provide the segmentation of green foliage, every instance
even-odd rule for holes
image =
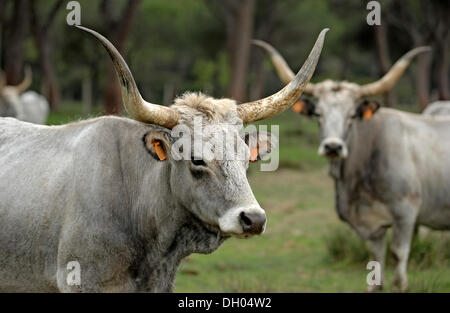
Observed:
[[[364,264],[368,262],[369,258],[369,253],[365,243],[359,238],[355,232],[343,226],[335,228],[330,232],[326,235],[325,240],[327,248],[330,263],[339,262],[347,262],[353,264]]]

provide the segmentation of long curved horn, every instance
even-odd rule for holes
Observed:
[[[125,108],[130,116],[139,121],[159,125],[171,129],[179,122],[179,114],[173,109],[163,106],[146,102],[142,97],[138,89],[132,74],[124,59],[110,41],[95,31],[88,28],[76,25],[76,27],[89,33],[102,43],[112,60],[122,88],[122,96]]]
[[[367,96],[378,95],[388,91],[396,84],[412,60],[415,56],[421,53],[431,51],[431,48],[427,46],[422,46],[411,50],[400,58],[382,78],[372,83],[367,84],[360,87],[360,96]]]
[[[32,71],[30,66],[28,64],[25,68],[25,75],[23,80],[20,84],[15,86],[16,90],[17,90],[18,94],[20,94],[27,90],[30,86],[32,82]]]
[[[322,30],[317,39],[316,42],[307,59],[295,77],[290,83],[278,92],[266,98],[255,101],[242,104],[238,106],[238,114],[244,123],[248,123],[268,118],[280,113],[292,105],[302,93],[312,76],[316,67],[323,46],[325,35],[329,29],[327,28]]]
[[[283,83],[287,84],[293,80],[295,76],[294,72],[291,69],[283,57],[273,46],[266,42],[261,40],[252,40],[252,43],[264,49],[269,55],[272,61],[277,72],[279,77]],[[308,83],[303,93],[307,94],[312,95],[314,91],[314,87],[315,87],[313,83]]]

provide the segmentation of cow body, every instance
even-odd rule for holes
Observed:
[[[394,234],[390,249],[398,261],[396,271],[396,283],[402,291],[407,288],[407,264],[413,232],[416,225],[424,225],[434,229],[443,230],[450,230],[450,164],[448,160],[450,156],[450,118],[441,117],[434,118],[402,112],[390,109],[381,109],[371,120],[355,122],[350,131],[348,140],[349,154],[346,159],[330,161],[330,173],[334,180],[336,191],[336,209],[341,219],[347,222],[364,239],[369,241],[372,253],[376,260],[380,262],[384,268],[386,248],[385,232],[389,227],[393,227]]]
[[[450,101],[435,101],[437,102],[430,103],[425,109],[422,113],[422,114],[427,115],[449,115],[450,113]]]
[[[209,253],[216,249],[225,238],[204,224],[176,201],[172,179],[179,179],[170,175],[170,166],[155,161],[144,149],[141,138],[147,131],[160,127],[147,125],[123,118],[105,117],[65,126],[50,127],[38,126],[6,118],[0,120],[0,196],[2,200],[0,204],[0,291],[77,291],[77,287],[66,286],[67,262],[76,261],[81,264],[82,291],[171,291],[178,265],[181,259],[192,252]]]
[[[446,162],[450,156],[450,145],[442,144],[450,141],[450,118],[442,118],[435,120],[418,115],[387,109],[382,109],[371,120],[355,122],[349,135],[349,154],[347,158],[330,162],[330,173],[334,179],[339,194],[336,206],[339,216],[351,225],[365,240],[380,237],[388,227],[398,225],[403,221],[411,221],[413,227],[415,223],[438,229],[450,229],[450,163]]]
[[[23,121],[38,124],[45,124],[50,110],[48,102],[43,96],[33,91],[27,91],[20,95],[20,101],[18,107],[16,108],[17,114],[16,118]]]

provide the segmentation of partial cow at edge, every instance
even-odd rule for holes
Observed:
[[[446,115],[450,115],[450,101],[438,101],[431,103],[426,107],[422,113],[422,114],[427,115],[433,116]]]
[[[407,290],[407,264],[415,225],[424,225],[437,230],[450,230],[450,143],[450,116],[430,119],[427,115],[409,113],[389,108],[380,108],[378,103],[364,97],[380,95],[393,88],[412,60],[416,55],[431,50],[427,47],[419,47],[410,51],[400,58],[382,78],[377,81],[364,85],[343,81],[326,80],[322,82],[307,85],[304,93],[312,97],[312,101],[305,99],[295,104],[296,112],[317,119],[319,123],[321,141],[318,151],[319,155],[324,156],[329,160],[329,173],[335,183],[335,206],[340,218],[351,226],[363,239],[368,240],[374,259],[380,262],[384,274],[386,246],[386,229],[393,227],[393,237],[390,248],[397,261],[394,284],[401,290]],[[264,48],[269,54],[282,81],[288,84],[294,75],[283,58],[270,44],[260,41],[253,42]],[[381,286],[369,286],[370,291],[378,290]]]
[[[6,81],[0,72],[0,117],[13,117],[19,120],[36,124],[45,124],[49,113],[49,105],[46,99],[41,95],[33,91],[26,91],[31,84],[32,76],[31,68],[26,67],[24,80],[17,86],[6,85]]]

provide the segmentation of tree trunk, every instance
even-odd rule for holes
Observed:
[[[266,72],[264,69],[264,57],[262,54],[263,51],[261,51],[254,57],[255,69],[256,67],[255,74],[255,80],[252,84],[250,88],[250,95],[249,97],[251,101],[255,100],[260,99],[263,97],[263,93],[266,80]]]
[[[122,15],[116,20],[112,15],[112,8],[113,2],[110,0],[104,0],[101,4],[101,10],[110,31],[108,37],[125,59],[125,44],[131,32],[133,22],[136,16],[137,10],[140,0],[128,0],[128,1]],[[120,114],[122,107],[121,87],[111,61],[108,66],[106,82],[105,81],[104,102],[104,109],[106,114]]]
[[[450,100],[450,92],[449,87],[450,89],[449,74],[449,53],[450,55],[449,46],[449,35],[448,33],[442,40],[437,42],[438,49],[437,64],[437,80],[439,95],[439,100]]]
[[[3,37],[4,13],[6,6],[6,1],[8,0],[0,0],[0,69],[2,65],[2,61],[3,43]]]
[[[52,49],[53,49],[51,37],[51,27],[58,11],[66,1],[60,0],[55,1],[53,6],[47,16],[42,19],[42,14],[39,14],[36,4],[36,0],[32,0],[30,8],[32,24],[32,30],[36,45],[39,51],[40,68],[42,80],[41,82],[42,86],[42,92],[44,96],[49,102],[50,106],[53,111],[59,111],[60,92],[52,61]]]
[[[7,35],[7,41],[8,43],[5,47],[5,53],[4,60],[6,77],[8,85],[17,85],[22,81],[23,77],[23,41],[26,34],[28,13],[27,15],[28,0],[14,0],[13,15],[9,27],[10,31]]]
[[[86,114],[91,114],[92,110],[92,99],[93,101],[92,94],[92,78],[91,71],[88,69],[85,74],[82,81],[82,93],[83,113]]]
[[[255,8],[254,34],[254,38],[263,40],[271,43],[271,40],[275,24],[278,18],[278,8],[279,2],[268,0],[270,1],[258,1],[259,7]],[[254,73],[255,77],[251,82],[249,94],[249,99],[251,101],[263,98],[264,89],[267,78],[267,72],[264,67],[266,57],[266,53],[261,49],[252,49],[252,52],[250,68],[250,73]],[[258,14],[257,10],[262,8],[263,6],[263,11]],[[256,18],[261,15],[261,18]]]
[[[51,61],[52,60],[51,53],[52,48],[49,40],[46,36],[41,38],[39,45],[40,56],[39,57],[40,61],[41,75],[45,78],[42,82],[42,92],[51,105],[53,110],[58,110],[60,101],[60,92],[59,88],[58,81],[55,74],[53,65]]]
[[[250,45],[251,38],[252,40],[254,12],[254,0],[242,0],[238,1],[230,0],[219,2],[224,9],[226,28],[227,26],[227,43],[228,54],[230,58],[231,73],[231,80],[228,93],[229,97],[241,102],[246,100],[247,96],[247,77],[249,65]]]
[[[387,36],[387,30],[384,23],[374,26],[375,37],[376,49],[377,58],[381,74],[381,76],[387,73],[391,67],[391,63],[389,53],[388,43]],[[384,104],[388,107],[392,107],[395,102],[395,97],[394,90],[392,89],[384,94]]]
[[[426,108],[430,101],[430,88],[429,84],[430,76],[430,71],[432,60],[431,53],[426,53],[418,56],[418,67],[416,81],[416,85],[418,101],[419,106],[422,110]]]

